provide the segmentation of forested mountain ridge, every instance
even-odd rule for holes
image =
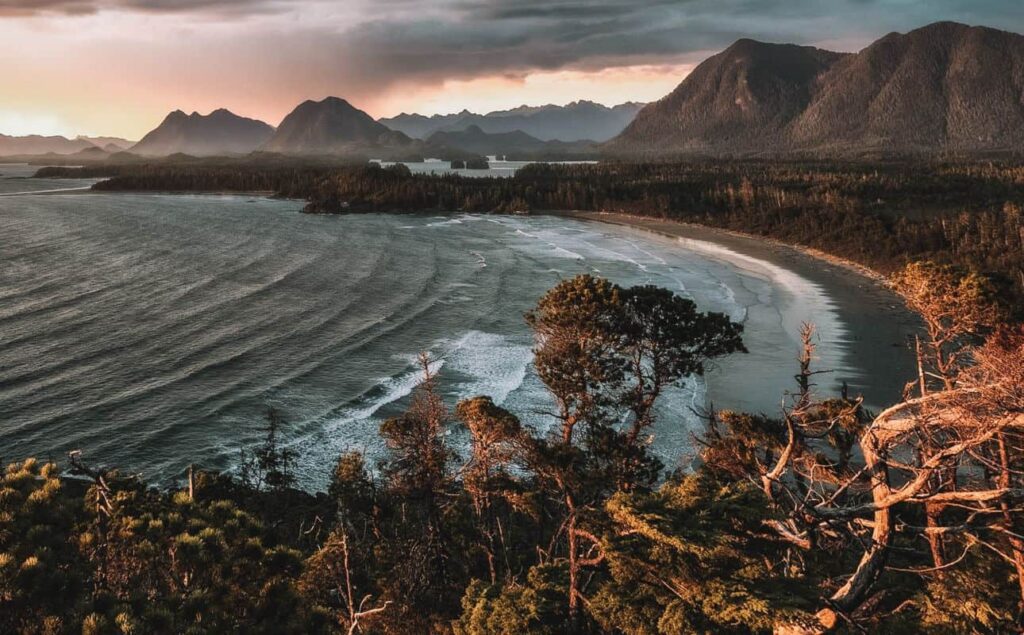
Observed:
[[[179,153],[194,156],[205,156],[231,154],[246,154],[255,150],[273,134],[274,130],[270,125],[258,120],[241,117],[225,109],[218,109],[204,116],[196,112],[187,114],[179,109],[168,114],[158,127],[148,133],[136,144],[129,149],[132,154],[147,156],[167,156]]]
[[[891,33],[856,54],[834,53],[811,48],[742,40],[698,66],[671,94],[643,109],[623,133],[604,147],[611,154],[776,155],[788,153],[815,155],[893,155],[942,153],[1010,152],[1024,150],[1024,35],[942,21],[904,34]]]

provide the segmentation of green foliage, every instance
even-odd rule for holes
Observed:
[[[695,302],[651,285],[623,289],[604,279],[585,274],[560,282],[540,299],[536,308],[525,315],[536,336],[535,368],[558,404],[562,443],[573,444],[573,431],[581,424],[584,428],[584,443],[595,459],[594,467],[619,489],[648,488],[657,478],[662,466],[645,450],[647,438],[642,435],[654,424],[655,405],[665,390],[691,376],[703,374],[706,365],[713,358],[745,350],[741,341],[742,325],[731,322],[724,314],[698,312]],[[627,420],[626,428],[615,424]]]
[[[338,460],[329,489],[330,498],[336,503],[339,514],[349,518],[360,517],[364,518],[371,513],[375,495],[374,485],[367,471],[363,454],[356,452],[345,452]]]
[[[813,606],[814,591],[802,579],[790,577],[781,558],[786,546],[766,533],[763,522],[769,518],[761,491],[744,483],[721,484],[707,475],[695,474],[666,484],[652,494],[618,493],[607,504],[614,529],[606,547],[611,578],[590,603],[596,620],[606,629],[632,633],[729,633],[770,632],[780,620],[799,616]]]
[[[82,600],[85,568],[77,551],[68,539],[80,517],[73,498],[66,494],[67,487],[60,477],[56,465],[29,460],[9,465],[0,479],[0,633],[35,633],[58,632],[64,629],[67,608],[77,606]]]
[[[782,420],[734,412],[719,412],[702,441],[704,466],[659,484],[662,466],[648,451],[657,399],[672,384],[702,373],[713,358],[743,350],[740,327],[722,315],[698,311],[691,301],[652,286],[622,289],[601,278],[580,276],[557,285],[526,318],[537,334],[537,371],[557,403],[556,434],[535,431],[487,396],[458,402],[454,413],[469,435],[469,454],[463,462],[448,445],[447,434],[454,425],[436,387],[429,359],[421,358],[425,378],[405,412],[380,427],[388,455],[371,471],[360,453],[344,453],[335,465],[328,495],[292,490],[292,453],[279,442],[280,417],[270,414],[265,442],[252,453],[241,481],[205,472],[192,473],[186,491],[158,490],[112,471],[94,470],[71,457],[78,479],[61,479],[54,465],[27,461],[9,466],[0,479],[0,634],[375,633],[454,633],[458,635],[766,633],[809,622],[862,557],[865,514],[824,522],[809,509],[826,495],[829,504],[850,502],[859,514],[871,489],[856,452],[868,421],[859,401],[843,397],[814,401],[801,392]],[[932,571],[921,511],[899,503],[892,547],[867,596],[845,618],[874,632],[1015,633],[1021,624],[1017,571],[1019,502],[1006,495],[974,514],[949,505],[944,522],[985,522],[977,536],[949,527],[947,546],[965,546],[964,556]],[[978,372],[996,372],[999,404],[1020,402],[1021,336],[1009,332],[974,354]],[[1020,475],[1020,436],[1011,437],[1001,456],[991,452],[983,477],[1012,493]],[[786,479],[766,474],[782,455],[794,470]],[[756,205],[757,193],[749,186],[743,205]],[[805,388],[812,371],[801,367]]]
[[[538,635],[556,635],[570,631],[565,593],[566,583],[566,573],[563,567],[539,565],[530,569],[524,584],[509,584],[499,587],[475,580],[470,583],[462,599],[462,615],[454,627],[457,635],[516,635],[526,633]]]
[[[107,478],[109,489],[105,496],[111,506],[97,510],[94,519],[79,536],[79,546],[94,568],[96,628],[106,632],[102,624],[137,623],[146,633],[205,632],[307,632],[306,616],[291,582],[302,568],[303,553],[286,546],[267,544],[261,521],[229,500],[205,499],[191,500],[186,492],[158,493],[141,488],[133,479]],[[96,484],[90,497],[98,497],[101,486]]]
[[[266,488],[276,491],[282,491],[293,486],[295,481],[293,466],[296,456],[293,450],[281,446],[279,434],[284,422],[280,414],[271,407],[267,414],[264,443],[249,454],[243,453],[241,463],[241,475],[243,482],[258,491]]]
[[[927,632],[945,635],[960,633],[1009,633],[1018,631],[1017,615],[1019,608],[1012,594],[1007,592],[1017,584],[989,553],[980,553],[969,558],[963,565],[945,573],[941,578],[933,576],[914,600],[920,620],[915,627]]]

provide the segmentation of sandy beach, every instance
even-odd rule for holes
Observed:
[[[701,247],[699,243],[712,243],[737,254],[776,265],[820,287],[832,301],[844,328],[841,345],[845,348],[849,362],[865,375],[872,377],[875,388],[872,394],[864,395],[866,404],[874,410],[898,400],[904,386],[914,375],[913,359],[906,342],[915,329],[916,319],[885,285],[883,276],[864,267],[812,250],[804,249],[757,237],[680,222],[605,212],[556,212],[555,215],[625,226],[679,239],[681,248]],[[723,397],[729,390],[729,381],[710,381],[709,397],[712,403],[726,401]],[[850,378],[851,393],[857,393],[857,381]],[[791,368],[780,368],[778,372],[788,374],[794,372],[796,364]],[[712,372],[720,374],[729,371],[727,366]],[[847,381],[841,374],[836,373],[834,380]],[[879,391],[878,385],[889,387],[883,392]],[[723,253],[722,258],[729,259],[729,253]],[[685,241],[699,241],[689,245]]]

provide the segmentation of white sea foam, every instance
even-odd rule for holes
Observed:
[[[826,327],[833,337],[841,338],[845,336],[844,328],[838,317],[832,300],[822,287],[792,271],[765,260],[737,252],[727,247],[711,242],[687,238],[678,238],[678,242],[686,249],[726,263],[749,275],[770,281],[773,287],[783,289],[788,294],[787,303],[781,303],[778,307],[783,314],[788,331],[794,334],[802,321],[813,321],[820,327]],[[726,286],[727,292],[735,298],[733,290]]]
[[[522,236],[531,238],[547,245],[553,250],[554,255],[579,260],[585,260],[584,256],[578,253],[569,250],[553,242],[546,240],[539,235],[523,231],[522,229],[516,229],[515,233]]]
[[[54,189],[17,192],[8,192],[0,193],[0,197],[7,197],[33,195],[39,195],[63,193],[86,192],[92,189],[89,187],[74,187],[70,188],[62,188]]]
[[[463,224],[463,220],[459,218],[453,218],[442,221],[434,222],[425,224],[425,227],[439,227],[455,225],[459,225]]]
[[[474,330],[466,333],[459,338],[445,357],[450,369],[471,378],[459,384],[458,389],[462,396],[488,395],[498,404],[504,403],[508,396],[522,385],[533,356],[529,345],[507,336]]]
[[[370,419],[382,408],[398,401],[410,395],[423,378],[422,370],[416,367],[394,377],[381,378],[375,389],[368,392],[379,393],[374,397],[361,397],[355,406],[340,413],[334,417],[323,427],[326,432],[334,432],[353,422]],[[435,374],[439,372],[445,363],[443,359],[435,359],[430,364],[430,371]]]

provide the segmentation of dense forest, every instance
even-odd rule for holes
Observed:
[[[49,168],[39,171],[41,176],[94,176],[113,177],[94,186],[101,190],[262,191],[309,201],[307,211],[318,213],[367,212],[520,212],[570,210],[618,212],[684,221],[774,238],[784,242],[812,247],[889,274],[912,260],[928,259],[977,269],[989,275],[1019,299],[1024,297],[1024,166],[1014,163],[893,163],[879,164],[752,162],[711,162],[575,165],[532,164],[522,169],[512,178],[413,175],[403,166],[389,168],[361,165],[343,167],[287,166],[258,167],[252,163],[101,166],[81,169]]]
[[[295,490],[294,451],[281,441],[286,422],[281,413],[268,413],[265,443],[244,454],[235,477],[190,470],[172,490],[159,490],[73,452],[64,466],[28,460],[12,463],[0,478],[0,632],[112,634],[232,633],[669,634],[708,633],[1016,633],[1024,624],[1024,332],[1010,321],[995,285],[979,273],[924,261],[898,270],[891,282],[925,326],[916,344],[921,373],[907,384],[903,401],[878,414],[865,411],[859,396],[821,394],[815,383],[814,327],[805,324],[792,387],[778,413],[707,412],[705,432],[694,440],[702,462],[685,472],[668,469],[649,453],[651,437],[673,420],[655,420],[656,404],[670,386],[702,372],[718,357],[744,354],[742,327],[669,291],[651,286],[624,288],[586,274],[559,283],[524,317],[535,335],[535,368],[555,404],[547,430],[533,429],[485,395],[445,404],[436,389],[429,358],[422,357],[423,379],[404,413],[380,425],[387,458],[372,466],[355,451],[338,457],[328,493],[310,494]]]

